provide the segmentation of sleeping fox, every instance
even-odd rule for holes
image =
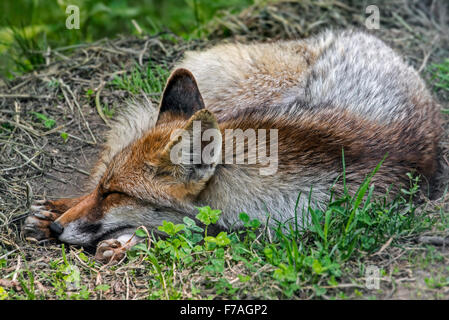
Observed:
[[[147,100],[132,104],[117,120],[109,135],[104,149],[92,172],[90,192],[79,198],[36,201],[24,225],[25,236],[36,239],[56,238],[63,242],[85,246],[97,246],[97,259],[107,261],[112,257],[120,257],[134,242],[132,235],[140,225],[158,233],[157,227],[165,220],[181,224],[185,216],[194,217],[198,207],[207,205],[223,212],[217,226],[222,229],[240,226],[239,213],[244,212],[260,221],[286,221],[294,217],[295,207],[306,208],[302,213],[307,221],[308,203],[322,208],[329,199],[331,191],[342,192],[342,184],[337,182],[342,174],[344,159],[346,184],[350,190],[355,190],[380,162],[385,159],[372,181],[377,195],[395,192],[408,181],[407,172],[414,172],[421,175],[423,181],[431,181],[437,169],[437,151],[441,130],[439,107],[414,69],[406,64],[392,49],[374,36],[358,31],[328,31],[309,39],[270,43],[218,45],[202,52],[188,52],[170,75],[157,109]],[[243,132],[244,148],[238,148],[233,136],[228,132]],[[211,155],[206,163],[202,161],[201,155],[208,148]],[[175,161],[181,152],[185,161]],[[245,159],[244,163],[235,161],[240,157]],[[183,138],[196,136],[201,139]]]

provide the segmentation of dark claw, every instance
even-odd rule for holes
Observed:
[[[64,228],[59,222],[55,221],[50,224],[50,229],[54,234],[58,236],[63,233]]]

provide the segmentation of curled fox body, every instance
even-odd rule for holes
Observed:
[[[200,52],[188,52],[169,77],[158,108],[147,101],[133,104],[118,118],[91,176],[91,192],[79,198],[37,202],[25,223],[25,234],[36,239],[55,237],[64,242],[88,246],[110,239],[109,246],[114,249],[119,248],[140,225],[156,231],[163,220],[181,223],[185,216],[194,217],[198,206],[208,205],[223,212],[217,226],[221,228],[239,227],[239,213],[243,212],[262,221],[286,221],[294,217],[296,202],[300,193],[298,208],[307,208],[310,191],[312,205],[323,206],[329,198],[331,187],[338,193],[342,187],[337,181],[342,174],[344,152],[346,184],[355,189],[386,155],[384,162],[372,180],[377,194],[383,194],[392,186],[392,192],[408,181],[407,172],[417,172],[428,182],[434,177],[437,167],[437,150],[441,129],[438,104],[434,101],[416,71],[405,63],[393,50],[376,37],[357,31],[326,31],[310,39],[261,44],[225,44]],[[180,129],[190,133],[198,122],[202,133],[214,128],[218,134],[214,141],[224,146],[211,163],[174,163],[170,156],[180,139],[173,132]],[[230,139],[225,135],[228,129],[277,131],[275,136],[266,135],[263,142],[259,135],[247,136],[248,143],[267,144],[276,148],[267,148],[267,162],[250,161],[249,148],[233,149],[235,158],[239,152],[248,159],[246,164],[223,162],[225,144]],[[274,164],[271,174],[261,174],[260,170]],[[206,148],[206,142],[201,140],[200,149]]]

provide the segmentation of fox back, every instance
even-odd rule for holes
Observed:
[[[371,35],[355,31],[327,31],[309,39],[270,43],[219,45],[202,52],[188,52],[168,79],[159,108],[153,107],[148,100],[132,104],[117,122],[109,134],[107,143],[92,174],[92,192],[81,198],[56,221],[65,229],[58,239],[71,243],[87,244],[112,236],[116,236],[142,225],[155,230],[165,220],[181,223],[184,216],[195,217],[197,207],[206,205],[224,212],[217,225],[222,228],[239,227],[238,213],[244,212],[264,222],[271,215],[271,221],[285,221],[293,217],[299,194],[298,209],[307,208],[310,199],[312,204],[322,208],[329,199],[330,191],[341,192],[343,187],[337,182],[342,173],[344,160],[346,183],[350,190],[355,190],[380,162],[385,159],[372,181],[377,195],[384,194],[390,187],[392,194],[408,181],[407,172],[416,172],[427,182],[434,177],[437,167],[437,149],[441,130],[439,108],[415,70],[382,41]],[[212,128],[217,132],[213,142],[221,147],[210,163],[173,163],[171,155],[182,138],[174,133],[180,129],[192,134],[196,127],[202,135]],[[264,161],[258,161],[259,151],[252,153],[249,147],[238,149],[231,140],[236,137],[228,134],[229,130],[241,130],[248,144],[267,145]],[[224,151],[230,144],[232,153],[231,161],[241,156],[248,160],[242,164],[226,160]],[[204,151],[210,138],[199,141],[200,151]],[[261,170],[271,166],[270,174],[261,174]],[[303,210],[304,218],[308,219],[307,210]]]

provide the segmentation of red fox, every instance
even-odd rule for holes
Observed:
[[[202,52],[188,52],[169,77],[157,109],[148,100],[131,105],[117,120],[91,176],[91,192],[79,198],[36,202],[24,224],[25,236],[39,240],[53,237],[70,244],[93,246],[99,243],[100,260],[124,250],[134,231],[141,225],[156,232],[164,220],[181,223],[185,216],[194,217],[198,207],[207,205],[223,212],[217,227],[224,229],[240,226],[239,213],[244,212],[260,221],[286,221],[293,218],[299,194],[298,208],[306,208],[309,202],[317,206],[324,206],[330,195],[330,190],[342,191],[341,184],[335,183],[342,174],[344,153],[346,184],[354,191],[386,155],[385,161],[372,180],[378,196],[393,186],[392,192],[408,181],[406,173],[414,171],[428,181],[436,174],[438,142],[442,131],[439,108],[416,71],[382,41],[364,32],[349,30],[345,31],[325,31],[309,39],[270,43],[218,45]],[[242,149],[234,139],[240,134],[246,143]],[[181,153],[188,161],[173,161]],[[201,162],[203,154],[210,154],[209,161]],[[183,138],[195,136],[195,129],[201,140]],[[307,209],[303,213],[307,220]]]

